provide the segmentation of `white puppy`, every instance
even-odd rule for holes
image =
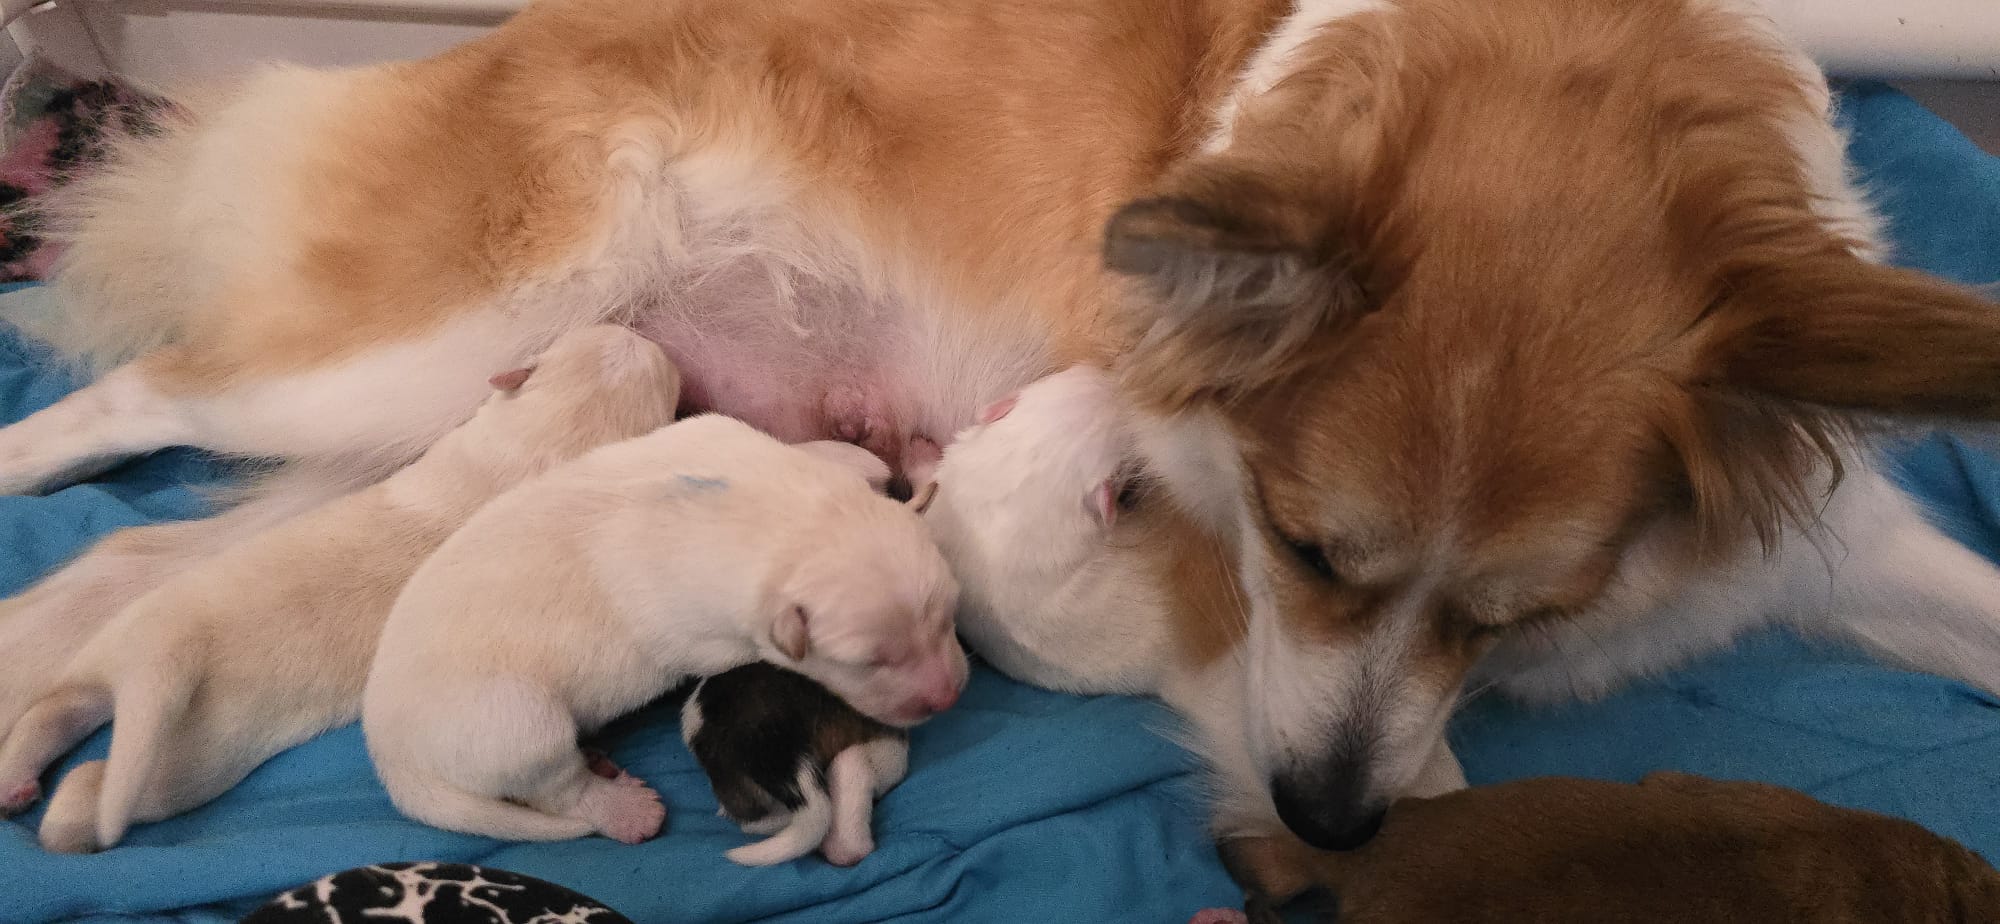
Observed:
[[[55,688],[26,713],[0,752],[0,790],[13,810],[33,799],[40,771],[89,732],[115,717],[109,764],[90,763],[69,775],[52,800],[40,834],[49,849],[76,852],[115,845],[130,821],[163,819],[224,792],[271,755],[356,717],[376,636],[397,594],[421,561],[481,506],[508,487],[597,446],[644,433],[671,422],[679,391],[677,371],[656,345],[622,328],[600,325],[568,334],[538,358],[536,368],[494,376],[495,394],[466,422],[410,466],[379,484],[325,504],[220,553],[138,598],[81,649]]]
[[[594,776],[577,746],[578,736],[648,702],[687,676],[716,674],[761,658],[786,666],[827,686],[862,713],[891,725],[910,726],[953,704],[967,676],[966,661],[953,633],[957,586],[917,514],[870,488],[887,473],[879,461],[852,446],[789,447],[731,418],[703,416],[597,451],[508,492],[471,519],[412,577],[386,625],[364,700],[364,731],[379,775],[401,811],[438,827],[515,840],[556,840],[599,832],[628,844],[654,835],[666,816],[657,794],[629,775]]]
[[[969,646],[1010,676],[1053,689],[1076,689],[1075,664],[1090,663],[1088,692],[1157,693],[1162,672],[1170,666],[1168,603],[1157,589],[1166,576],[1155,574],[1155,558],[1140,553],[1155,514],[1119,520],[1131,443],[1114,385],[1107,372],[1078,365],[1049,376],[985,410],[978,423],[959,433],[944,453],[932,483],[918,493],[926,502],[926,521],[964,588],[958,625]],[[1095,613],[1093,620],[1077,620],[1075,613]],[[1063,652],[1058,662],[1047,657],[1050,651]]]

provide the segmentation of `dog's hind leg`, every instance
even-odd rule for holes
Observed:
[[[2000,693],[2000,569],[1944,534],[1926,519],[1913,500],[1876,471],[1857,459],[1811,533],[1788,533],[1772,557],[1763,557],[1752,545],[1731,562],[1688,577],[1668,571],[1628,575],[1622,582],[1636,597],[1593,617],[1550,626],[1539,634],[1503,642],[1479,667],[1473,683],[1490,680],[1515,697],[1535,703],[1601,696],[1632,678],[1656,674],[1727,646],[1751,628],[1776,621],[1806,636],[1852,643],[1892,663],[1961,680]]]
[[[159,387],[154,363],[142,361],[119,367],[97,381],[18,422],[0,429],[0,494],[34,493],[97,473],[126,458],[187,441],[198,434],[186,406]]]
[[[1890,663],[1956,679],[2000,695],[2000,568],[1932,526],[1914,501],[1880,475],[1869,471],[1851,480],[1839,509],[1828,513],[1833,540],[1825,549],[1832,568],[1796,567],[1783,592],[1786,597],[1815,604],[1788,608],[1780,617],[1802,633],[1852,642]]]
[[[63,686],[36,703],[15,726],[0,749],[0,814],[14,814],[31,804],[40,796],[39,777],[48,766],[113,717],[110,690],[94,685]]]
[[[174,445],[188,445],[233,456],[315,462],[386,473],[422,453],[438,438],[468,418],[490,391],[489,377],[516,366],[563,329],[591,320],[591,314],[571,312],[546,323],[520,320],[498,310],[476,310],[425,333],[384,343],[356,344],[354,349],[272,371],[243,358],[225,360],[168,347],[142,357],[26,419],[0,430],[0,494],[41,490],[125,457]]]

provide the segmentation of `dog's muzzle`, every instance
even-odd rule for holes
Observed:
[[[1379,831],[1386,813],[1386,801],[1370,797],[1366,758],[1336,757],[1300,770],[1280,773],[1271,780],[1271,793],[1280,819],[1296,836],[1314,848],[1333,851],[1349,851],[1364,845]]]

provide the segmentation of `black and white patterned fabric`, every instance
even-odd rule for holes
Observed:
[[[503,871],[452,863],[395,863],[360,868],[334,874],[282,894],[244,919],[242,924],[394,924],[398,922],[429,924],[633,924],[627,918],[582,895],[551,883]]]

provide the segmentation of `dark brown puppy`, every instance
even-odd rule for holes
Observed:
[[[1636,785],[1562,778],[1524,780],[1396,803],[1380,833],[1365,847],[1349,854],[1319,853],[1289,839],[1237,840],[1223,846],[1225,860],[1250,897],[1244,915],[1204,912],[1197,921],[1277,921],[1276,905],[1309,891],[1325,888],[1337,897],[1342,924],[1458,921],[1617,924],[1704,922],[2000,922],[2000,874],[1972,851],[1906,820],[1825,804],[1794,790],[1760,783],[1726,782],[1663,771]]]

